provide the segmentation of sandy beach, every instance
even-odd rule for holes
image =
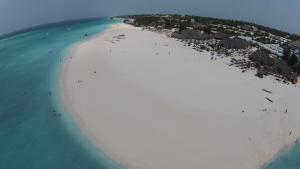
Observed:
[[[228,65],[230,58],[211,60],[210,52],[199,52],[175,39],[169,38],[164,34],[160,34],[123,24],[114,24],[107,30],[96,37],[75,46],[65,63],[62,74],[61,81],[63,96],[66,105],[82,129],[93,142],[113,159],[128,168],[137,169],[242,169],[258,169],[268,162],[285,146],[292,145],[300,135],[300,86],[280,84],[272,76],[261,79],[255,76],[255,71],[248,71],[244,73],[239,69]],[[273,93],[264,92],[265,89]],[[271,99],[273,103],[266,99]]]

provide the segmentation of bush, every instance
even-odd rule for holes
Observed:
[[[284,60],[288,60],[289,59],[291,55],[291,51],[290,47],[285,47],[283,53],[283,58]]]
[[[293,66],[297,64],[298,64],[299,61],[296,55],[294,54],[289,58],[288,63],[292,66]]]
[[[300,61],[296,66],[296,70],[299,74],[300,72]]]

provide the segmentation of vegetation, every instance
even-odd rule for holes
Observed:
[[[163,15],[155,14],[153,15],[140,15],[120,16],[118,17],[125,18],[133,18],[134,20],[133,25],[137,26],[146,27],[152,26],[151,27],[167,29],[178,28],[179,32],[177,34],[190,27],[196,30],[200,30],[208,34],[213,34],[217,32],[223,33],[227,36],[234,36],[232,37],[243,36],[252,37],[255,41],[260,42],[264,44],[278,44],[284,48],[283,55],[282,59],[277,59],[276,66],[277,73],[284,70],[286,77],[291,75],[285,72],[296,71],[300,72],[300,62],[297,56],[293,54],[292,50],[289,45],[285,39],[292,40],[290,41],[300,40],[300,36],[264,26],[253,23],[242,21],[226,19],[220,19],[216,18],[206,17],[187,15]],[[211,49],[209,47],[201,45],[199,49],[208,51]],[[226,56],[230,56],[231,54],[227,49],[223,52]],[[253,46],[260,48],[259,44],[250,44]],[[212,50],[216,49],[212,46],[210,46]],[[226,39],[222,40],[226,42]]]
[[[299,74],[300,72],[300,62],[296,65],[296,69]]]
[[[297,56],[294,54],[288,59],[288,63],[294,67],[296,65],[297,65],[299,61]]]
[[[265,26],[254,23],[242,21],[227,19],[221,19],[209,17],[196,16],[190,15],[179,15],[175,14],[167,15],[171,17],[162,17],[166,15],[155,14],[153,15],[133,15],[119,16],[117,17],[128,18],[132,18],[136,19],[134,24],[138,26],[148,26],[152,24],[153,23],[158,23],[159,19],[164,21],[164,26],[166,26],[166,28],[175,27],[181,26],[181,28],[188,27],[192,27],[193,25],[192,21],[191,23],[192,18],[195,22],[201,23],[205,25],[215,25],[219,24],[228,26],[233,27],[240,27],[245,30],[252,30],[253,27],[257,27],[256,28],[261,31],[256,31],[254,32],[255,36],[265,36],[269,34],[267,33],[270,33],[277,36],[288,38],[294,41],[296,40],[300,40],[300,36],[295,34],[291,34],[287,32],[279,30]],[[151,25],[154,26],[158,26],[157,24],[155,25]],[[223,28],[218,28],[221,29]]]
[[[283,59],[286,60],[288,60],[290,58],[291,54],[291,48],[287,46],[285,47],[284,48],[283,55]]]
[[[275,43],[274,40],[272,40],[264,36],[260,37],[259,37],[255,39],[257,42],[260,42],[264,44],[274,44]]]

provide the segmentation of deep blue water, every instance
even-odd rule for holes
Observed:
[[[72,22],[49,25],[11,36],[5,38],[0,40],[0,169],[115,169],[121,167],[107,157],[100,151],[84,136],[60,103],[59,99],[60,95],[58,88],[59,70],[62,66],[63,60],[66,59],[69,47],[76,42],[84,40],[106,29],[109,24],[119,21],[104,18],[92,20]]]
[[[122,167],[110,159],[93,145],[80,131],[80,130],[61,104],[60,95],[58,88],[59,72],[63,62],[67,57],[68,49],[75,43],[87,39],[100,32],[105,30],[109,25],[119,21],[104,18],[86,21],[62,23],[53,25],[49,25],[35,29],[9,36],[4,39],[0,40],[0,169],[118,169]],[[299,144],[290,150],[285,150],[275,159],[266,166],[265,169],[300,169],[300,146]]]

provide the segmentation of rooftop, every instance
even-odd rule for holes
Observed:
[[[226,38],[227,36],[227,35],[221,32],[218,32],[212,35],[212,37],[216,39],[222,40]]]
[[[291,42],[291,45],[295,47],[300,49],[300,41],[295,41]]]
[[[273,65],[274,63],[274,59],[270,57],[270,55],[268,51],[263,49],[262,49],[255,51],[255,52],[250,55],[249,54],[249,59],[256,62],[257,63],[261,65]]]
[[[202,32],[198,30],[186,29],[184,30],[180,33],[177,32],[172,34],[172,37],[180,39],[190,39],[205,40],[209,39],[209,35],[204,33],[200,33]]]
[[[273,66],[273,71],[277,73],[285,76],[289,76],[292,75],[293,70],[292,69],[287,63],[286,61],[282,60],[278,60]]]
[[[244,49],[246,48],[251,44],[245,40],[238,38],[227,38],[223,40],[219,43],[219,46],[229,49]]]

